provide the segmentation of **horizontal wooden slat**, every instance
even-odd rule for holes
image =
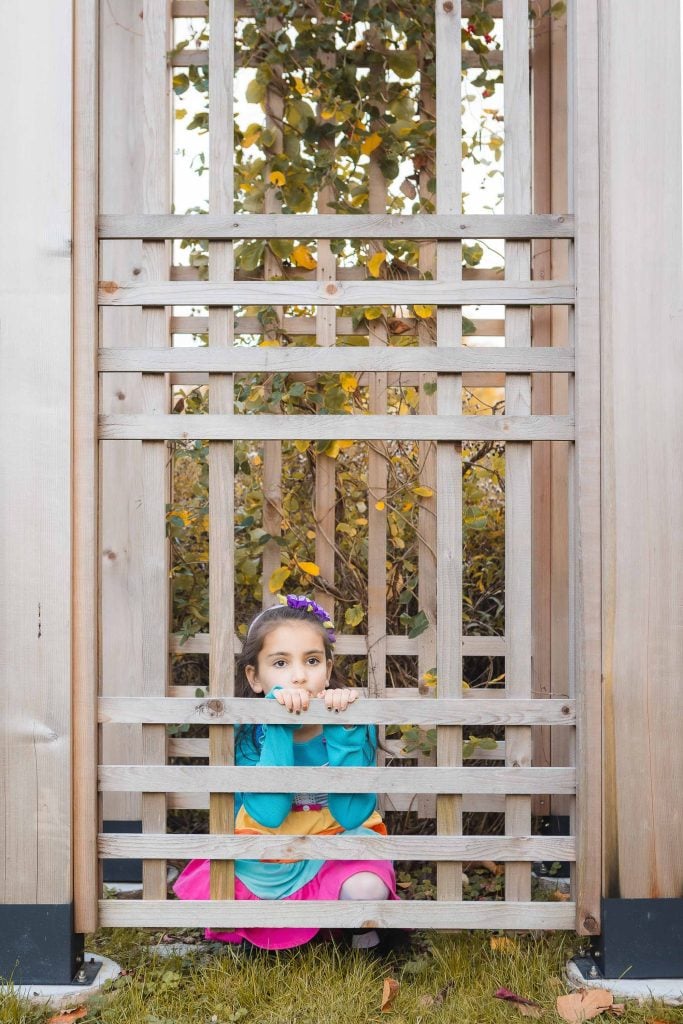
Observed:
[[[415,699],[395,701],[390,698],[357,700],[340,716],[324,708],[323,701],[312,701],[305,715],[308,724],[356,724],[361,723],[394,724],[399,713],[401,721],[415,724],[488,725],[574,724],[575,720],[575,702],[554,699],[530,700]],[[194,723],[198,724],[267,723],[292,725],[294,716],[276,701],[250,698],[184,698],[106,697],[98,699],[98,717],[100,722],[173,724]]]
[[[460,373],[467,371],[524,373],[537,372],[571,372],[574,368],[574,352],[565,348],[537,347],[524,350],[499,347],[459,347],[453,348],[388,346],[363,348],[354,346],[324,347],[319,346],[287,347],[236,346],[230,349],[200,346],[151,349],[99,349],[98,368],[101,372],[168,372],[197,371],[225,373],[242,372],[377,372],[398,371]]]
[[[322,791],[330,793],[427,793],[568,794],[575,793],[575,770],[571,768],[504,768],[492,767],[454,768],[424,767],[383,768],[371,767],[355,768],[247,767],[203,766],[103,765],[98,770],[101,789],[105,792],[194,792],[205,790],[212,792],[253,792],[257,793]]]
[[[174,758],[209,758],[209,739],[197,738],[177,738],[168,739],[168,756]],[[470,760],[505,761],[505,742],[497,741],[495,749],[484,749],[476,748],[474,752],[468,756]],[[400,740],[384,739],[384,745],[391,751],[390,756],[395,760],[415,759],[416,755],[415,751],[405,753]]]
[[[504,280],[503,269],[494,267],[464,267],[462,273],[462,281],[491,281],[496,282]],[[172,281],[204,281],[204,276],[198,267],[182,264],[171,264],[168,279]],[[337,266],[335,281],[368,281],[366,266],[360,265],[354,266]],[[284,280],[299,282],[320,280],[316,270],[309,270],[298,268],[286,268]],[[235,271],[234,280],[240,282],[264,281],[263,268],[259,267],[254,271]],[[422,280],[418,268],[410,267],[401,268],[399,280],[412,281]]]
[[[332,238],[353,239],[466,239],[498,238],[515,239],[572,238],[574,234],[574,217],[568,214],[544,214],[519,216],[497,215],[450,215],[296,214],[246,214],[229,217],[203,214],[137,215],[100,215],[98,226],[100,239],[135,239],[156,240],[190,238],[214,240],[272,238],[303,239]]]
[[[208,334],[208,316],[172,316],[171,321],[171,334]],[[283,332],[290,335],[316,335],[315,317],[298,316],[283,317],[282,324]],[[470,337],[483,336],[489,337],[493,336],[500,337],[504,336],[504,320],[500,318],[470,318],[476,330]],[[354,327],[351,317],[336,317],[336,334],[344,336],[369,336],[370,330],[367,323],[363,322]],[[243,315],[234,317],[235,333],[263,335],[265,330],[256,316]],[[417,333],[417,319],[408,315],[400,319],[413,333]],[[395,336],[396,332],[388,324],[388,337]],[[402,334],[407,332],[402,328]]]
[[[378,56],[389,56],[397,52],[375,47],[371,50],[348,49],[341,47],[336,52],[337,59],[343,59],[347,66],[361,69],[370,67],[372,62]],[[169,59],[169,66],[184,68],[195,66],[209,67],[210,48],[193,48],[187,47],[179,51],[172,53]],[[257,68],[261,62],[261,53],[241,50],[236,55],[235,64],[236,68]],[[472,50],[462,50],[462,68],[481,69],[481,56]],[[491,49],[485,56],[488,67],[493,70],[503,68],[504,54],[503,49]],[[409,54],[416,52],[409,49],[402,52]]]
[[[475,813],[504,813],[506,796],[493,794],[476,795],[465,794],[462,798],[462,807],[463,811]],[[181,793],[167,792],[166,797],[168,810],[207,810],[209,806],[209,794],[205,792]],[[401,813],[418,810],[418,797],[414,794],[391,794],[384,797],[387,809]],[[422,813],[422,817],[428,816],[435,817],[435,809],[428,814]],[[423,796],[422,801],[435,800],[436,796],[428,797]]]
[[[172,18],[208,18],[209,12],[207,0],[172,0]],[[235,5],[235,16],[241,18],[248,17],[253,14],[253,6],[246,0],[239,0]],[[464,0],[462,7],[463,16],[467,16],[473,13],[478,13],[481,9],[481,0]],[[487,4],[486,11],[491,17],[498,18],[502,17],[502,2],[495,0]]]
[[[538,281],[527,283],[475,281],[459,284],[437,281],[376,281],[351,282],[275,281],[220,283],[211,281],[143,282],[100,281],[98,301],[103,306],[150,306],[195,305],[215,306],[254,305],[364,306],[390,304],[402,306],[415,303],[448,306],[491,304],[521,305],[572,304],[575,300],[575,287],[570,283]]]
[[[466,416],[394,415],[212,415],[116,415],[99,416],[99,439],[104,440],[268,440],[301,439],[398,440],[486,441],[572,440],[574,436],[573,418],[566,416],[507,416],[473,415]]]
[[[466,636],[462,638],[463,656],[480,656],[501,657],[506,655],[506,637],[486,636]],[[180,634],[172,634],[170,642],[170,649],[173,654],[209,653],[210,633],[199,633],[183,642]],[[335,653],[339,655],[367,655],[367,635],[343,635],[337,634],[335,645]],[[412,656],[418,654],[418,640],[404,636],[390,635],[386,637],[388,655],[397,656]],[[237,653],[241,652],[242,642],[240,636],[235,637],[235,649]]]
[[[476,836],[362,836],[341,834],[332,836],[251,836],[152,834],[141,835],[105,833],[98,836],[98,850],[101,857],[121,858],[296,859],[350,860],[355,859],[434,860],[464,861],[468,860],[511,861],[573,861],[575,857],[575,837],[543,837],[535,835],[520,837]]]
[[[99,906],[101,927],[202,927],[223,928],[273,925],[275,913],[279,927],[341,927],[345,928],[388,927],[455,929],[487,928],[504,929],[574,929],[576,908],[575,903],[482,901],[390,901],[370,902],[350,900],[330,901],[278,901],[275,909],[269,901],[203,901],[101,900]]]

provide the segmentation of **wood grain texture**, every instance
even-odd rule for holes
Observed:
[[[278,925],[286,927],[341,927],[345,928],[388,927],[462,929],[481,928],[516,929],[570,929],[573,925],[576,907],[571,903],[541,903],[470,902],[396,901],[369,902],[350,901],[278,901]],[[134,900],[123,901],[103,900],[100,904],[101,926],[106,927],[204,927],[223,928],[273,925],[273,910],[267,901],[239,901],[222,903],[207,901],[169,901],[145,904]]]
[[[4,65],[13,82],[22,81],[20,102],[8,103],[2,125],[3,243],[0,261],[2,288],[0,315],[3,376],[10,383],[2,404],[3,455],[0,464],[3,575],[0,608],[3,684],[0,699],[0,865],[0,902],[8,904],[66,904],[72,900],[71,805],[71,537],[71,300],[72,176],[71,155],[72,23],[59,6],[42,2],[12,11],[12,32],[31,43],[31,74],[17,47],[11,47]],[[45,103],[45,96],[53,96],[58,81],[61,102]]]
[[[218,350],[206,347],[160,349],[155,352],[148,349],[99,350],[98,369],[102,372],[256,372],[317,373],[346,371],[383,373],[394,371],[458,373],[470,372],[526,373],[531,372],[572,372],[574,368],[574,354],[572,350],[554,349],[511,350],[504,348],[479,348],[458,346],[449,348],[405,348],[373,345],[365,349],[347,346],[325,348],[319,346],[300,348],[242,347]]]
[[[580,777],[575,813],[570,818],[577,832],[579,858],[572,893],[577,905],[576,930],[581,934],[597,934],[600,929],[600,896],[607,894],[601,883],[602,810],[602,737],[597,725],[602,716],[602,620],[601,561],[604,556],[601,541],[601,343],[600,288],[610,286],[609,276],[602,282],[600,169],[601,135],[608,125],[600,125],[595,97],[599,95],[598,48],[602,4],[587,0],[573,9],[570,27],[572,133],[572,175],[570,201],[583,228],[573,250],[576,277],[580,282],[581,302],[575,316],[570,317],[570,331],[582,369],[580,383],[569,388],[569,400],[581,422],[576,441],[569,454],[570,515],[569,520],[569,693],[577,697],[577,743],[573,755]],[[630,624],[630,639],[636,644],[643,617]],[[628,534],[629,557],[637,565],[633,547],[638,531]],[[605,671],[606,691],[610,688],[610,670]],[[629,423],[634,423],[633,409],[629,406]],[[618,120],[623,126],[630,122],[630,116]],[[629,730],[636,721],[629,715]]]
[[[74,900],[74,931],[82,933],[96,931],[100,891],[96,844],[99,821],[96,769],[98,758],[97,698],[98,662],[98,447],[95,424],[98,407],[97,353],[98,313],[95,297],[98,262],[96,223],[98,200],[97,104],[92,101],[97,94],[98,66],[97,10],[92,0],[79,0],[74,5],[74,52],[81,56],[74,62],[73,185],[73,385],[78,400],[73,407],[73,580],[72,667],[73,689],[72,728]]]
[[[471,281],[459,286],[441,281],[358,281],[318,283],[311,281],[282,282],[242,281],[232,284],[207,281],[130,282],[105,280],[100,282],[99,301],[102,306],[173,305],[324,305],[329,306],[394,304],[398,305],[418,303],[457,306],[464,304],[496,304],[519,305],[540,304],[573,304],[575,297],[574,285],[563,282],[535,282],[525,285],[508,282]]]
[[[205,789],[211,792],[255,792],[310,791],[372,793],[424,793],[529,794],[537,792],[574,793],[575,771],[571,768],[504,768],[488,767],[466,768],[337,768],[166,766],[147,765],[100,766],[99,777],[102,791],[129,790],[152,794],[161,794],[167,791],[193,792]]]
[[[343,215],[337,214],[296,214],[296,228],[291,214],[276,214],[270,213],[227,216],[202,215],[199,229],[196,215],[146,216],[104,215],[99,218],[99,236],[103,239],[137,238],[141,239],[194,238],[199,235],[210,240],[270,238],[359,238],[376,239],[415,238],[456,240],[466,238],[518,238],[525,239],[555,237],[570,238],[574,236],[574,220],[568,215],[542,215],[530,216],[442,214],[416,215],[390,215],[379,213]]]
[[[679,409],[683,364],[683,267],[681,191],[681,7],[675,0],[666,0],[656,8],[667,29],[646,89],[636,55],[647,12],[637,4],[622,9],[611,1],[600,5],[600,46],[579,82],[586,91],[595,84],[596,61],[600,90],[599,121],[585,106],[585,139],[592,130],[600,138],[601,290],[593,283],[577,316],[577,334],[588,347],[592,335],[582,335],[599,295],[603,342],[603,626],[605,811],[604,896],[627,898],[680,898],[683,888],[681,788],[683,761],[680,727],[683,601],[683,478],[680,471],[683,431]],[[590,757],[585,770],[593,780],[599,771],[596,730],[592,727],[599,708],[597,669],[592,656],[599,642],[599,596],[587,552],[580,551],[578,569],[583,596],[578,675],[585,718],[581,757]],[[584,379],[576,386],[576,403],[594,432],[577,438],[578,544],[596,551],[600,537],[594,517],[599,502],[597,471],[597,395]],[[585,218],[596,207],[595,167],[579,157],[576,209]],[[577,270],[586,276],[597,248],[592,234],[577,249]],[[579,811],[595,830],[599,808],[584,798]],[[593,881],[596,852],[585,851],[583,887]],[[648,141],[659,134],[667,140],[653,162]],[[577,26],[587,34],[592,30],[586,14]],[[648,358],[638,367],[632,359],[646,348]],[[590,487],[583,483],[591,467]]]
[[[99,419],[101,440],[185,440],[189,439],[230,440],[326,439],[383,440],[394,438],[418,440],[570,440],[575,436],[571,417],[549,416],[454,416],[336,415],[317,416],[311,415],[163,415],[155,415],[102,415]]]
[[[388,690],[383,698],[357,701],[339,716],[313,704],[304,714],[309,723],[330,724],[371,723],[390,724],[395,722],[398,713],[402,720],[423,724],[539,724],[571,724],[574,720],[574,701],[518,699],[497,699],[435,698],[427,702],[419,698],[393,700],[390,695],[395,691]],[[179,698],[101,697],[98,702],[99,721],[121,722],[223,724],[234,722],[292,724],[292,715],[276,702],[256,701],[251,698]]]
[[[481,656],[504,657],[506,652],[506,638],[499,636],[484,636],[468,635],[461,638],[461,643],[464,656]],[[171,653],[177,654],[188,653],[209,653],[210,645],[210,633],[201,633],[185,640],[180,634],[171,637]],[[361,634],[337,634],[335,648],[336,654],[368,654],[368,637]],[[389,634],[387,638],[387,653],[394,655],[413,655],[417,653],[417,639],[406,636]],[[462,695],[471,698],[486,695],[486,688],[472,688]],[[234,639],[236,653],[242,650],[242,639],[236,635]],[[392,696],[397,697],[404,696],[406,692],[404,688],[392,689]]]
[[[211,698],[232,697],[234,693],[235,582],[234,575],[234,443],[219,441],[209,445],[209,610],[211,630],[209,661],[209,691]],[[211,171],[209,179],[209,209],[216,215],[232,215],[234,202],[233,146],[234,12],[232,0],[227,0],[212,11],[211,32],[214,45],[210,68],[211,74],[209,160]],[[234,343],[234,315],[232,309],[212,308],[209,312],[209,349],[228,350]],[[234,728],[223,725],[209,728],[209,758],[211,766],[234,764]],[[231,834],[234,827],[234,799],[231,794],[211,794],[209,824],[211,834]],[[234,377],[227,373],[212,376],[208,397],[210,412],[220,414],[232,413],[234,404]],[[234,277],[234,256],[232,243],[209,242],[209,279],[228,281]],[[234,899],[234,866],[230,861],[212,862],[210,869],[210,894],[212,899]]]
[[[524,837],[468,836],[354,836],[343,834],[332,836],[290,836],[138,835],[104,833],[97,838],[100,856],[119,858],[163,856],[169,858],[205,857],[216,861],[230,854],[235,858],[256,859],[322,859],[329,860],[379,859],[418,860],[488,860],[498,862],[514,860],[574,860],[575,842],[573,837],[544,838],[531,835]]]

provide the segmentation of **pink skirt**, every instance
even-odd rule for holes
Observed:
[[[395,875],[392,861],[362,861],[326,861],[313,879],[284,899],[291,901],[318,900],[337,900],[344,882],[351,876],[360,872],[369,872],[378,876],[389,889],[389,899],[397,900]],[[258,947],[270,950],[291,948],[308,942],[319,932],[320,928],[306,928],[248,927],[227,931],[205,930],[205,939],[237,944],[245,940]],[[181,899],[209,900],[209,886],[210,864],[209,860],[196,860],[189,863],[174,886],[175,893]],[[237,877],[235,883],[235,900],[259,900],[258,896],[252,893]]]

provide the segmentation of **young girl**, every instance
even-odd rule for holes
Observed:
[[[332,662],[332,647],[336,637],[325,610],[309,598],[290,595],[282,599],[284,603],[261,612],[251,623],[238,664],[236,694],[276,700],[293,715],[304,715],[313,700],[321,700],[331,714],[343,712],[359,696],[355,690],[346,688]],[[236,860],[235,865],[235,899],[240,900],[274,900],[397,899],[394,870],[391,861],[268,861]],[[235,834],[317,835],[386,833],[373,794],[296,793],[235,793]],[[236,731],[236,764],[247,766],[367,766],[375,764],[376,730],[373,725],[313,724],[298,722],[284,725],[239,726]],[[207,929],[205,938],[232,943],[248,942],[264,949],[284,949],[306,943],[318,933],[318,928],[246,927],[227,932]],[[180,899],[209,899],[210,887],[210,864],[208,860],[190,861],[173,888]],[[353,945],[371,947],[380,941],[375,931],[354,936]]]

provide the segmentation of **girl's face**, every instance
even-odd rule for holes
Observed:
[[[305,689],[311,697],[316,697],[323,693],[329,682],[332,668],[332,661],[326,658],[323,640],[319,629],[305,622],[288,621],[278,625],[267,633],[259,653],[256,666],[249,665],[245,666],[245,674],[252,691],[267,694],[277,685],[290,689]]]

